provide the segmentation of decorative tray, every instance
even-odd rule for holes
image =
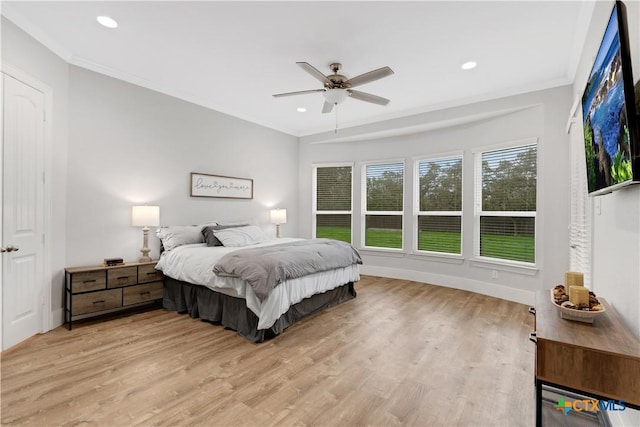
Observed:
[[[560,312],[561,318],[571,320],[588,323],[593,323],[595,317],[604,312],[605,312],[605,308],[598,300],[593,292],[589,292],[589,307],[577,308],[570,307],[571,303],[565,297],[564,285],[558,285],[550,291],[551,302],[558,310]]]

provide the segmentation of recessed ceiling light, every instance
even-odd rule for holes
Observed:
[[[301,113],[303,113],[307,111],[308,110],[304,107],[298,107],[296,110]]]
[[[477,63],[473,61],[468,61],[470,62],[466,62],[460,67],[464,70],[469,70],[475,68],[477,65]]]
[[[105,27],[113,29],[118,27],[118,23],[112,18],[107,16],[98,16],[97,19],[98,22]]]

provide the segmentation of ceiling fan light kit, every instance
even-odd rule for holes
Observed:
[[[342,67],[340,63],[333,63],[329,65],[334,74],[325,75],[314,67],[306,62],[297,62],[298,65],[306,71],[313,77],[323,83],[324,88],[276,94],[272,96],[278,97],[307,94],[309,93],[322,92],[325,100],[322,111],[322,114],[331,112],[334,106],[343,102],[350,97],[359,100],[384,106],[391,102],[387,99],[376,95],[350,89],[388,76],[394,74],[393,70],[387,66],[347,79],[344,75],[338,74]]]
[[[335,88],[327,89],[322,93],[326,101],[332,104],[339,104],[343,102],[348,98],[349,94],[345,89]]]

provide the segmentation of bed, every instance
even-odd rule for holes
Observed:
[[[257,287],[251,277],[245,279],[235,276],[236,271],[228,272],[218,270],[218,274],[213,272],[219,263],[230,257],[237,257],[241,252],[261,251],[271,253],[292,246],[306,244],[305,239],[285,238],[269,239],[262,235],[260,239],[245,239],[240,246],[227,246],[211,243],[209,238],[223,237],[223,233],[217,230],[214,237],[212,233],[205,242],[191,243],[189,239],[183,239],[178,246],[159,233],[163,246],[170,246],[170,250],[163,251],[156,268],[165,274],[163,305],[165,309],[188,314],[192,317],[215,323],[236,331],[241,336],[253,342],[261,342],[277,335],[294,323],[310,315],[353,299],[356,295],[354,284],[359,278],[358,262],[353,262],[348,265],[285,279],[267,291]],[[250,227],[234,227],[233,233]],[[206,236],[205,227],[201,233]]]

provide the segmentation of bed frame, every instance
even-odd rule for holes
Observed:
[[[167,310],[176,311],[180,313],[187,313],[193,318],[197,318],[217,324],[236,331],[239,335],[250,341],[258,343],[274,337],[279,334],[294,323],[320,311],[340,304],[356,297],[356,293],[353,281],[329,291],[311,296],[291,306],[287,312],[280,316],[271,328],[257,330],[258,318],[247,306],[244,299],[223,294],[214,291],[206,287],[181,281],[165,276],[164,284],[163,307]]]

